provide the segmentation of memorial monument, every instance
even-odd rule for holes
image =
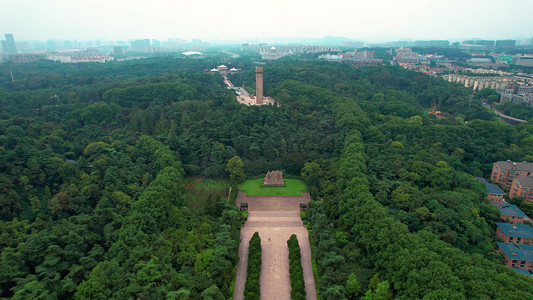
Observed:
[[[267,172],[266,176],[263,182],[263,186],[285,186],[284,180],[283,179],[283,175],[281,171],[271,171]]]
[[[256,105],[263,105],[263,67],[256,67]]]

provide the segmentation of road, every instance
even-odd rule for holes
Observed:
[[[482,102],[483,106],[485,106],[485,107],[493,110],[494,112],[505,120],[512,124],[515,124],[524,123],[528,121],[512,117],[504,114],[500,111],[495,108],[491,107],[490,105],[485,102]]]

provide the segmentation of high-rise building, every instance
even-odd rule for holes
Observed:
[[[516,44],[516,40],[497,40],[495,43],[495,48],[514,48]]]
[[[143,39],[141,40],[135,40],[131,42],[131,49],[132,51],[141,52],[146,52],[149,50],[150,46],[150,40],[148,39]]]
[[[6,41],[7,45],[7,53],[17,53],[17,50],[13,35],[14,34],[5,34]]]
[[[1,42],[0,40],[1,44],[2,50],[4,53],[8,53],[8,49],[7,42],[4,40],[2,40]]]
[[[495,43],[495,41],[491,40],[485,40],[483,44],[486,49],[492,49],[494,47]]]
[[[510,48],[514,47],[514,42],[516,41],[505,41],[499,40],[501,41],[496,42],[493,40],[487,40],[477,39],[475,40],[467,40],[463,41],[461,46],[460,47],[460,48],[468,50],[490,50],[494,48],[495,46],[500,48],[504,47],[505,48]]]
[[[345,41],[347,42],[343,42],[343,46],[348,47],[360,48],[363,47],[364,43],[359,41]]]
[[[55,51],[56,49],[55,43],[54,40],[47,40],[46,43],[46,50],[49,51]]]
[[[113,51],[113,55],[116,56],[120,56],[124,55],[124,50],[122,46],[114,46]]]
[[[414,47],[423,48],[433,47],[438,48],[445,48],[449,47],[450,44],[448,40],[420,40],[414,42]]]
[[[64,43],[64,48],[67,49],[71,49],[73,48],[73,44],[72,41],[68,40],[65,40]]]

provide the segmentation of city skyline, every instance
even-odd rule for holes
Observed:
[[[147,38],[164,40],[169,38],[200,39],[211,41],[230,41],[241,42],[274,39],[320,38],[326,36],[336,36],[373,43],[398,40],[428,40],[433,39],[460,40],[476,38],[487,39],[527,39],[533,37],[533,19],[528,16],[533,9],[533,1],[508,0],[503,6],[500,1],[492,0],[485,1],[475,0],[465,3],[457,0],[445,1],[430,1],[426,0],[398,1],[381,0],[370,2],[339,1],[329,4],[319,1],[305,1],[299,0],[288,2],[273,0],[267,3],[238,0],[222,2],[207,0],[185,3],[178,3],[160,0],[147,7],[139,0],[128,1],[118,0],[111,3],[100,0],[95,0],[89,5],[81,2],[77,5],[61,0],[48,0],[37,2],[22,0],[4,7],[0,13],[0,28],[7,33],[13,33],[16,40],[62,40],[67,39],[90,40],[129,40]]]

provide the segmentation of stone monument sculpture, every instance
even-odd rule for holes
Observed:
[[[271,171],[267,172],[266,176],[263,182],[263,186],[284,186],[285,184],[283,179],[283,175],[281,171]]]
[[[256,105],[263,105],[263,67],[256,67]]]

